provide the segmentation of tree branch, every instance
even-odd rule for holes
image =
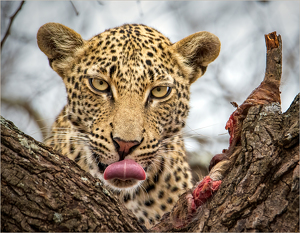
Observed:
[[[70,1],[71,4],[75,12],[76,16],[80,15],[79,14],[79,13],[76,8],[72,1]]]
[[[1,117],[0,119],[1,129],[1,232],[6,231],[10,232],[23,231],[53,232],[60,231],[77,231],[81,232],[90,231],[101,232],[106,231],[125,232],[123,231],[137,232],[141,232],[145,230],[138,222],[134,215],[123,206],[110,191],[106,190],[99,179],[94,178],[88,173],[82,170],[77,164],[66,157],[59,154],[52,149],[37,141],[21,132],[10,122]]]
[[[10,18],[10,22],[4,37],[3,38],[1,42],[1,49],[3,49],[3,46],[7,38],[10,33],[10,30],[13,22],[17,14],[18,14],[25,2],[26,1],[22,1],[19,7],[16,11]]]

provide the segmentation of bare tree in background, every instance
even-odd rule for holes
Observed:
[[[1,102],[5,105],[6,105],[10,108],[20,108],[25,111],[26,111],[30,118],[36,122],[42,133],[44,139],[46,136],[45,132],[44,130],[47,126],[39,112],[34,109],[31,105],[30,100],[17,99],[13,99],[9,97],[6,98],[1,95]],[[11,28],[15,19],[22,8],[25,2],[26,1],[22,1],[19,6],[16,10],[13,15],[9,17],[9,23],[4,35],[4,36],[1,41],[1,54],[3,49],[4,44],[11,32]],[[14,53],[14,55],[9,54],[11,55],[5,56],[4,54],[4,60],[5,64],[1,67],[8,67],[8,69],[13,69],[13,56],[17,55],[17,53]],[[6,81],[5,83],[5,79],[7,79],[9,75],[6,75],[5,71],[1,74],[2,78],[2,84],[5,88]],[[4,10],[8,11],[10,7],[10,4],[5,3],[7,5],[3,6]],[[3,57],[2,53],[1,56]],[[0,87],[3,88],[3,86]]]

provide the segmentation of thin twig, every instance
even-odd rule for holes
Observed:
[[[72,4],[72,5],[75,12],[78,17],[79,13],[76,8],[72,1],[69,2]]]
[[[23,5],[25,2],[26,1],[22,1],[19,7],[15,13],[10,17],[10,22],[7,30],[4,37],[3,38],[1,42],[1,49],[3,48],[3,44],[4,44],[7,38],[10,33],[10,30],[13,22],[16,16],[21,9]]]
[[[143,12],[141,6],[141,1],[139,0],[135,3],[137,3],[140,13],[140,16],[143,16]]]

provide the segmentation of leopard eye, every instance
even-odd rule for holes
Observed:
[[[94,90],[104,92],[109,90],[109,86],[107,82],[101,79],[91,78],[89,80],[90,85]]]
[[[151,96],[155,98],[162,98],[166,97],[170,94],[171,90],[171,88],[166,86],[160,86],[153,88],[151,91]]]

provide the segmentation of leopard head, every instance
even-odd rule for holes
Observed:
[[[116,189],[125,189],[135,187],[160,169],[157,163],[161,157],[167,163],[176,156],[182,156],[184,150],[180,132],[184,126],[189,109],[189,89],[191,84],[204,74],[209,63],[216,59],[220,51],[220,41],[216,36],[208,32],[197,32],[173,44],[169,39],[154,29],[144,25],[128,24],[108,30],[87,40],[83,40],[79,34],[66,26],[56,23],[48,23],[40,28],[37,35],[38,46],[47,55],[50,65],[63,79],[68,96],[68,102],[65,108],[66,119],[71,122],[72,126],[84,142],[86,152],[82,159],[82,166],[110,186]],[[181,147],[174,149],[176,145]]]

